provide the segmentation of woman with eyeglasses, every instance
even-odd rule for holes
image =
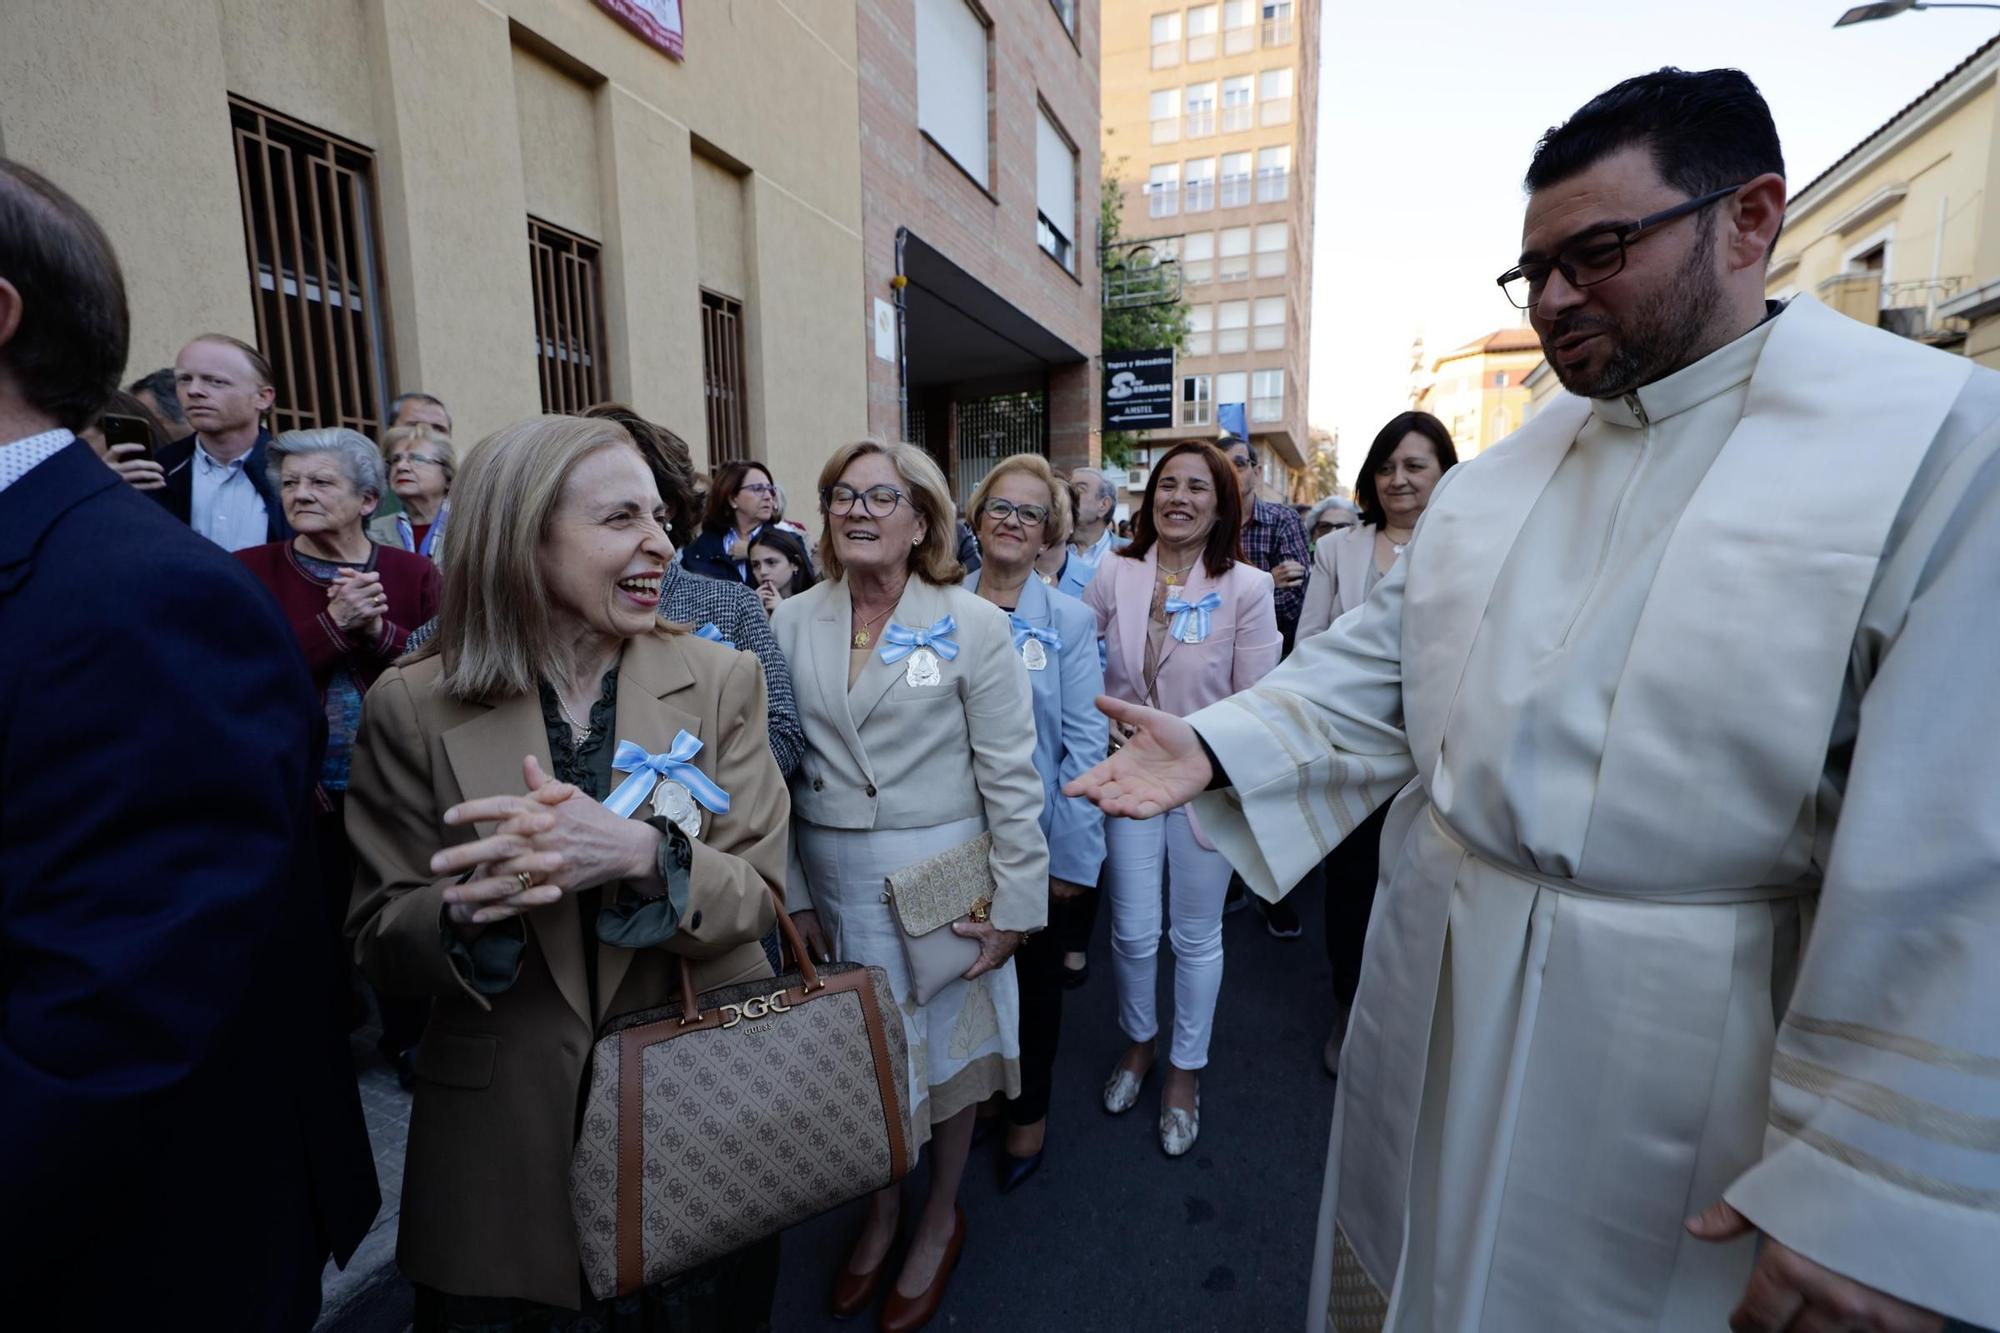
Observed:
[[[1190,440],[1167,450],[1148,478],[1132,544],[1106,558],[1084,594],[1109,649],[1105,693],[1115,699],[1184,716],[1253,685],[1278,664],[1281,647],[1271,575],[1238,557],[1243,513],[1235,467],[1210,444]],[[1106,822],[1107,872],[1119,1024],[1131,1043],[1104,1086],[1103,1105],[1113,1115],[1131,1110],[1158,1060],[1157,965],[1164,896],[1174,959],[1174,1012],[1157,1130],[1164,1153],[1176,1158],[1191,1149],[1199,1133],[1199,1072],[1205,1068],[1223,971],[1222,916],[1232,869],[1185,806],[1146,819],[1110,818]],[[1121,743],[1128,729],[1113,722],[1113,744]]]
[[[957,1196],[971,1142],[975,1107],[998,1093],[1021,1094],[1021,997],[1012,956],[1023,935],[1043,927],[1049,894],[1049,853],[1040,822],[1045,784],[1036,769],[1030,674],[1005,611],[960,585],[954,508],[946,479],[922,448],[864,440],[837,449],[820,474],[822,583],[779,604],[772,627],[794,670],[807,751],[793,780],[793,852],[787,904],[815,951],[885,969],[908,1028],[911,1143],[930,1142],[929,1192],[906,1234],[908,1245],[879,1324],[891,1333],[919,1328],[939,1310],[966,1236]],[[990,905],[984,916],[952,924],[966,961],[908,946],[944,966],[928,971],[923,1000],[884,877],[981,839],[989,833]],[[894,1185],[876,1194],[830,1296],[833,1315],[848,1318],[869,1307],[884,1280],[903,1207]]]
[[[438,563],[450,508],[449,495],[456,468],[455,451],[450,437],[425,423],[392,427],[382,438],[381,450],[390,488],[401,504],[401,511],[372,518],[366,529],[369,538],[383,545],[422,555]]]
[[[1062,1004],[1064,947],[1104,861],[1104,816],[1088,800],[1061,796],[1060,786],[1096,763],[1106,750],[1109,725],[1094,703],[1104,689],[1093,615],[1081,601],[1061,590],[1040,563],[1050,550],[1067,554],[1071,520],[1069,488],[1041,456],[1023,454],[1004,459],[981,481],[968,508],[983,563],[963,584],[1008,614],[1014,645],[1029,674],[1034,706],[1036,768],[1044,787],[1041,826],[1050,848],[1049,929],[1031,935],[1016,954],[1021,994],[1022,1094],[1007,1101],[1008,1128],[998,1176],[1003,1193],[1018,1187],[1042,1165]]]
[[[750,568],[750,549],[756,534],[772,521],[776,506],[776,488],[768,467],[757,461],[739,461],[725,465],[709,491],[701,531],[682,556],[681,565],[690,572],[756,587]]]

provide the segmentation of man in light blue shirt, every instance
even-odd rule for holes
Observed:
[[[175,376],[180,401],[194,434],[160,450],[159,461],[166,474],[166,485],[150,494],[198,533],[230,552],[288,538],[292,533],[266,473],[266,446],[270,438],[261,421],[276,397],[269,363],[255,348],[225,334],[203,334],[186,344],[176,359]]]
[[[1117,536],[1113,519],[1117,501],[1116,487],[1101,470],[1080,467],[1071,472],[1070,483],[1075,500],[1076,522],[1071,541],[1072,565],[1081,566],[1077,571],[1083,585],[1087,584],[1107,553],[1125,544]]]

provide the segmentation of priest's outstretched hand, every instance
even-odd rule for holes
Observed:
[[[1185,803],[1206,788],[1215,772],[1193,728],[1183,718],[1102,695],[1096,698],[1096,706],[1110,719],[1114,751],[1109,757],[1064,786],[1065,795],[1087,797],[1109,815],[1147,819]]]

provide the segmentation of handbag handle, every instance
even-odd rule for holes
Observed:
[[[783,949],[788,949],[800,973],[804,991],[808,994],[824,987],[804,942],[781,897],[774,888],[767,885],[776,913],[778,931]],[[701,1016],[691,965],[687,955],[679,954],[678,959],[682,1000],[682,1016],[679,1022],[683,1026],[698,1022]]]

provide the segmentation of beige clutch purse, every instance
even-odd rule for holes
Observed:
[[[981,953],[977,941],[963,937],[950,929],[952,922],[964,920],[986,922],[995,889],[991,868],[992,837],[989,831],[962,845],[906,867],[886,877],[886,893],[903,934],[903,942],[917,1002],[924,1003],[973,965]]]

